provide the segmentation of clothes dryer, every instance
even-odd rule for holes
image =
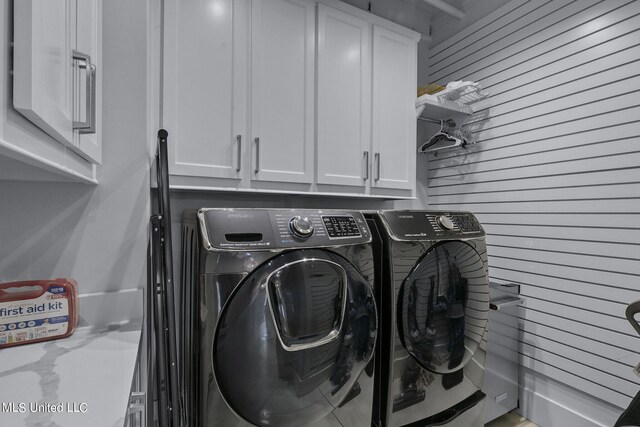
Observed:
[[[181,367],[183,410],[185,425],[206,427],[217,426],[370,426],[373,407],[373,354],[377,333],[377,313],[373,290],[374,271],[370,232],[362,214],[356,211],[249,209],[198,209],[184,212],[182,232],[183,259],[182,272],[184,292],[181,299],[183,330]]]
[[[380,364],[380,372],[387,374],[378,376],[381,399],[380,416],[386,426],[425,426],[439,425],[467,427],[483,425],[484,394],[481,390],[485,366],[486,332],[489,304],[489,291],[485,233],[473,214],[465,212],[385,211],[365,214],[373,233],[379,235],[379,239],[374,239],[374,253],[377,258],[384,260],[377,283],[376,295],[380,304],[380,344],[376,357]]]

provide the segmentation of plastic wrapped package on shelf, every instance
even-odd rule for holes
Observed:
[[[445,100],[457,103],[462,106],[469,106],[487,97],[489,93],[483,90],[479,82],[463,81],[454,81],[447,84],[446,88],[443,91],[437,92],[436,96],[440,100]]]

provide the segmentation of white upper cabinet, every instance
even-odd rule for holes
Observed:
[[[415,99],[417,76],[417,44],[415,40],[374,24],[373,31],[373,156],[372,186],[376,188],[399,189],[415,189],[416,141]]]
[[[304,0],[254,0],[252,4],[251,39],[251,87],[252,171],[252,180],[295,183],[313,183],[315,60],[315,3]]]
[[[413,197],[415,193],[416,141],[415,122],[416,56],[418,34],[336,0],[219,0],[203,2],[192,0],[164,0],[162,125],[169,132],[171,181],[173,188],[339,194],[382,197]]]
[[[72,94],[70,89],[72,76],[71,18],[67,0],[40,1],[27,1],[14,4],[15,27],[14,46],[14,92],[13,100],[14,107],[51,136],[66,144],[72,144],[73,138],[72,119],[73,115]]]
[[[211,2],[164,0],[164,82],[163,125],[170,133],[169,158],[169,170],[173,175],[241,179],[243,170],[243,146],[246,142],[246,58],[248,50],[248,2],[241,0],[218,0]]]
[[[75,96],[74,109],[74,118],[76,130],[74,134],[73,146],[80,155],[95,163],[101,163],[102,157],[101,137],[102,95],[101,56],[99,39],[101,39],[100,6],[97,0],[77,0],[76,13],[76,48],[76,60],[74,61],[73,74],[74,81],[72,85]]]
[[[178,185],[201,185],[215,187],[248,189],[266,181],[285,183],[312,183],[313,177],[315,58],[315,3],[302,0],[218,0],[211,2],[165,0],[164,23],[163,127],[168,130],[171,143],[169,152],[170,172]]]
[[[371,140],[371,24],[352,15],[319,3],[318,8],[318,77],[317,146],[317,183],[364,187],[370,178]]]
[[[98,0],[22,0],[14,3],[14,71],[13,104],[15,109],[56,140],[90,162],[101,163],[101,149],[99,135],[100,101],[99,45],[100,15]]]

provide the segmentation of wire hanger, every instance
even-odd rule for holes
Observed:
[[[454,121],[449,119],[445,121],[443,120],[440,121],[441,126],[439,131],[434,135],[418,149],[418,152],[426,153],[433,152],[445,149],[454,148],[459,146],[466,145],[467,141],[459,132],[455,132],[456,125]]]

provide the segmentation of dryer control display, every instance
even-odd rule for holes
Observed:
[[[328,234],[330,238],[358,237],[362,236],[360,230],[354,218],[350,216],[323,216],[322,218]]]

